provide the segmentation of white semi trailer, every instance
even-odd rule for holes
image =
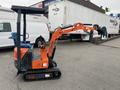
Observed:
[[[60,26],[62,27],[64,26],[73,24],[79,22],[83,22],[81,23],[92,25],[97,24],[101,27],[105,26],[107,29],[107,33],[108,35],[119,34],[120,26],[120,20],[116,18],[111,17],[105,14],[95,10],[89,8],[79,4],[72,2],[69,0],[62,0],[64,1],[57,2],[50,5],[49,6],[49,21],[51,28],[51,32],[53,32],[54,31],[56,27]],[[68,34],[70,35],[77,36],[81,35],[81,38],[84,40],[89,40],[89,36],[90,36],[89,34],[81,30],[80,31],[76,31]]]
[[[17,28],[16,29],[16,24],[17,20],[16,19],[17,15],[16,17],[17,14],[10,9],[0,7],[0,48],[4,48],[9,47],[14,45],[13,40],[9,39],[10,35],[11,37],[11,32],[16,32]],[[47,24],[45,24],[49,21],[43,16],[39,16],[41,17],[33,15],[32,15],[27,15],[26,19],[27,21],[27,34],[26,36],[28,41],[31,41],[31,43],[39,43],[39,36],[43,36],[47,42],[49,39],[49,32]],[[21,29],[23,29],[23,23],[21,23],[22,27]],[[29,34],[29,39],[28,37]]]

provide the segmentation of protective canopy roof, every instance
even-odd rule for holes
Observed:
[[[45,9],[41,8],[43,9],[30,7],[18,6],[12,6],[12,8],[11,9],[16,12],[17,12],[17,14],[20,9],[21,13],[26,14],[45,14],[46,13]]]

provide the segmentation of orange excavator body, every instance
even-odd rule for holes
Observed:
[[[32,63],[32,69],[44,69],[48,68],[49,64],[48,57],[46,52],[46,48],[43,48],[40,50],[41,56],[38,60],[33,60]]]
[[[32,58],[35,56],[30,56],[34,54],[27,54],[31,52],[28,51],[32,49],[28,48],[21,48],[20,51],[21,54],[20,55],[21,61],[23,65],[21,65],[22,69],[24,66],[26,71],[25,72],[23,76],[23,79],[26,80],[40,80],[41,78],[41,76],[43,80],[43,76],[40,75],[44,75],[44,80],[45,79],[48,78],[46,79],[51,79],[51,78],[53,79],[58,78],[62,75],[61,74],[60,70],[55,68],[57,64],[53,61],[53,54],[55,51],[54,52],[55,46],[55,44],[58,39],[64,34],[68,34],[70,32],[76,31],[78,30],[91,31],[95,29],[92,27],[84,26],[83,24],[79,23],[75,24],[75,25],[65,28],[58,27],[53,34],[50,41],[49,47],[47,49],[46,47],[44,39],[43,38],[41,42],[43,43],[40,46],[40,54],[39,56],[41,57],[37,58]],[[17,61],[17,48],[15,48],[14,51],[14,59],[16,63]],[[26,67],[28,65],[32,67],[28,68]],[[56,73],[55,75],[57,76],[54,76],[54,74],[55,72]],[[31,65],[28,64],[31,63]],[[51,63],[52,61],[52,65]]]
[[[46,9],[44,8],[40,9],[31,7],[16,6],[12,6],[12,8],[10,8],[18,14],[17,21],[17,32],[12,32],[11,35],[13,36],[10,38],[14,40],[15,47],[14,52],[14,59],[15,67],[17,68],[18,72],[17,74],[23,74],[23,79],[28,81],[32,80],[55,79],[59,79],[61,76],[61,71],[57,68],[57,64],[53,59],[56,47],[56,42],[63,34],[67,34],[67,33],[79,30],[90,31],[94,30],[94,28],[86,26],[81,23],[78,23],[73,25],[69,27],[63,27],[65,28],[58,27],[53,34],[51,38],[50,43],[48,48],[46,48],[46,43],[43,37],[41,36],[39,37],[41,44],[39,45],[40,47],[40,54],[37,55],[39,56],[34,55],[32,51],[33,49],[31,43],[30,45],[30,41],[26,41],[26,33],[27,35],[26,26],[26,15],[29,14],[46,14]],[[23,16],[23,31],[21,31],[21,20],[22,20],[21,16]],[[21,37],[22,35],[22,39],[21,41]],[[21,33],[22,32],[24,33]]]
[[[95,29],[93,27],[89,27],[84,25],[80,23],[78,23],[76,24],[71,27],[70,27],[63,29],[59,27],[56,29],[52,36],[51,41],[50,39],[50,44],[48,48],[48,51],[45,46],[41,48],[40,49],[40,57],[39,58],[34,60],[33,58],[32,62],[32,69],[47,69],[49,66],[49,57],[51,57],[53,53],[55,43],[63,34],[67,34],[67,33],[79,30],[84,30],[85,31],[89,30],[90,31]],[[21,60],[23,60],[23,58],[28,51],[28,48],[21,48]],[[17,48],[15,48],[14,51],[14,60],[17,61]]]

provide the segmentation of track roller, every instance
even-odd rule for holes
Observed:
[[[28,81],[42,80],[46,80],[59,79],[61,76],[61,71],[57,68],[50,68],[52,69],[38,70],[33,70],[35,71],[31,70],[33,71],[28,71],[23,74],[23,80]]]

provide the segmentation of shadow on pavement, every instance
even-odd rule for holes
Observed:
[[[12,47],[8,48],[0,48],[0,53],[10,52],[13,51],[14,48]]]

